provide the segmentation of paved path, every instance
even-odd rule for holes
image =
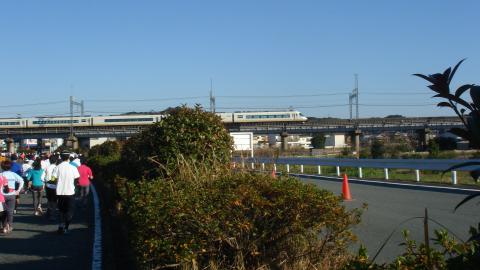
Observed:
[[[475,199],[461,207],[457,212],[453,213],[454,207],[467,195],[436,191],[408,189],[383,186],[376,186],[350,182],[350,188],[353,200],[345,203],[348,208],[360,207],[364,203],[368,203],[368,210],[363,214],[361,224],[354,229],[360,240],[366,246],[370,255],[374,255],[390,233],[403,221],[412,217],[423,216],[425,207],[429,210],[429,217],[439,222],[461,238],[465,240],[469,237],[468,231],[470,226],[476,226],[480,220],[480,206],[476,205],[479,200]],[[382,262],[389,261],[396,256],[401,254],[404,249],[398,245],[403,241],[401,229],[410,229],[412,238],[423,242],[423,221],[418,219],[400,225],[399,229],[380,254],[377,261]],[[341,194],[342,184],[341,180],[313,179],[306,178],[306,182],[313,183],[336,194]],[[440,229],[437,225],[430,222],[431,237],[433,237],[433,229]]]
[[[38,270],[43,269],[91,269],[92,263],[91,259],[92,255],[93,233],[93,214],[92,205],[91,201],[86,209],[76,208],[74,219],[70,227],[70,233],[66,235],[61,235],[57,234],[58,222],[49,221],[44,217],[33,216],[32,198],[31,194],[21,196],[21,203],[17,213],[14,217],[13,232],[8,235],[0,234],[0,269],[12,269],[19,270],[34,269]],[[46,207],[46,200],[44,199],[42,205]]]

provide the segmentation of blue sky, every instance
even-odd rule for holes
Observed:
[[[219,111],[253,108],[297,108],[308,116],[348,118],[348,94],[353,88],[355,74],[359,75],[360,117],[400,114],[408,116],[452,115],[448,109],[436,107],[425,82],[410,75],[414,73],[432,73],[441,71],[467,57],[453,84],[480,83],[480,29],[478,23],[479,1],[236,1],[28,1],[0,1],[0,88],[4,96],[0,111],[0,117],[61,114],[68,113],[67,99],[70,95],[85,100],[86,110],[93,115],[119,112],[160,110],[172,105],[201,103],[207,107],[211,77]],[[33,104],[57,101],[57,104],[39,105]]]

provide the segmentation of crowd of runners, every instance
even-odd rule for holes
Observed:
[[[35,216],[43,216],[50,220],[59,222],[58,233],[63,234],[67,233],[77,204],[82,208],[86,208],[90,187],[90,182],[93,178],[92,170],[87,166],[83,156],[68,152],[49,154],[8,154],[0,156],[0,185],[1,189],[0,196],[0,233],[7,234],[12,232],[14,225],[13,220],[17,213],[21,198],[25,196],[32,196],[33,200],[32,208],[28,212]],[[42,198],[45,194],[47,201],[46,207],[42,205]]]

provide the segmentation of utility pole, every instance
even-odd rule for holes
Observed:
[[[213,95],[213,81],[211,77],[210,79],[210,83],[211,81],[210,88],[210,111],[213,113],[215,113],[215,97]]]

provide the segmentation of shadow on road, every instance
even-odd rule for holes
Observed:
[[[86,209],[76,208],[75,215],[68,234],[64,235],[57,234],[58,221],[50,221],[44,216],[33,216],[32,198],[28,195],[23,195],[18,209],[18,213],[14,216],[13,228],[13,232],[7,235],[0,234],[0,268],[11,266],[12,269],[20,270],[33,269],[87,269],[91,268],[91,256],[93,240],[93,223],[92,206],[90,201]],[[46,205],[45,199],[41,205]]]

